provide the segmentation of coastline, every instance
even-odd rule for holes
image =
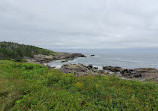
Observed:
[[[116,101],[118,101],[117,107],[118,105],[121,111],[126,104],[126,110],[130,109],[135,110],[144,108],[144,111],[147,107],[150,111],[150,109],[156,108],[157,104],[156,105],[157,96],[155,95],[158,88],[157,85],[157,78],[158,72],[156,69],[146,68],[131,69],[118,67],[119,65],[116,67],[103,65],[103,69],[101,70],[94,65],[88,63],[96,57],[94,54],[90,55],[91,60],[90,61],[89,56],[78,53],[60,53],[49,50],[31,46],[20,45],[12,43],[4,43],[8,46],[0,52],[0,56],[2,60],[0,62],[0,72],[1,88],[0,92],[3,106],[2,109],[9,110],[22,109],[20,110],[26,109],[30,110],[34,109],[51,110],[58,108],[58,104],[62,104],[62,110],[67,106],[66,110],[72,108],[73,105],[75,110],[79,106],[81,107],[77,110],[85,109],[90,110],[94,110],[94,108],[91,109],[87,108],[88,103],[92,108],[95,105],[96,110],[100,110],[100,105],[102,108],[106,107],[110,110],[116,106]],[[57,69],[48,65],[50,61],[54,61],[59,60],[66,65],[62,65],[60,69]],[[81,64],[79,65],[78,59],[83,59],[89,65]],[[144,103],[146,107],[142,107],[142,103],[144,102],[144,97],[151,100]],[[78,63],[74,64],[67,64],[67,61],[74,61],[78,62]],[[137,108],[133,108],[132,104],[137,105]],[[101,61],[106,63],[106,58]],[[139,103],[132,102],[137,100]],[[12,57],[10,53],[14,55]],[[100,104],[95,104],[99,102]],[[123,106],[122,108],[119,106]],[[106,103],[108,104],[101,104]],[[70,106],[67,105],[70,104]]]
[[[27,60],[26,61],[30,63],[43,64],[49,63],[49,62],[57,60],[62,60],[64,62],[65,61],[74,60],[76,58],[80,57],[84,57],[86,56],[81,53],[73,53],[59,52],[55,52],[58,54],[54,55],[41,55],[43,54],[34,55],[33,58],[24,57],[26,58],[23,58]]]
[[[121,78],[128,79],[133,79],[144,80],[148,79],[153,81],[158,82],[158,70],[154,68],[136,68],[132,69],[124,68],[117,66],[102,66],[102,69],[98,69],[98,67],[96,67],[90,64],[88,65],[84,65],[80,63],[76,64],[67,63],[69,62],[67,61],[78,59],[76,58],[83,57],[87,57],[84,54],[80,53],[71,53],[61,52],[56,55],[52,56],[53,55],[35,55],[33,56],[35,57],[26,59],[28,63],[33,63],[45,65],[53,69],[57,67],[52,67],[48,64],[52,61],[60,60],[61,63],[66,63],[59,68],[58,69],[62,72],[66,74],[70,73],[71,72],[78,76],[85,75],[94,75],[98,74],[103,75],[113,75],[117,76]],[[94,55],[89,55],[92,56],[96,56]]]

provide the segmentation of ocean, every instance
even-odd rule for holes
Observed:
[[[80,63],[86,65],[92,64],[94,66],[100,68],[98,69],[102,69],[102,66],[119,66],[119,67],[131,69],[136,68],[154,68],[158,69],[158,52],[133,52],[135,51],[129,52],[124,51],[122,52],[117,51],[115,52],[96,52],[90,52],[86,53],[85,51],[83,52],[82,53],[87,57],[83,58],[84,57],[75,59],[74,60],[63,63],[59,60],[50,62],[49,65],[53,67],[59,68],[64,64],[76,64]],[[96,56],[91,56],[93,54]]]

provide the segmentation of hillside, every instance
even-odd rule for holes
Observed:
[[[41,65],[34,64],[28,63],[21,63],[10,61],[5,60],[1,60],[0,63],[0,110],[3,111],[24,111],[22,110],[35,111],[39,110],[43,111],[47,111],[51,110],[56,111],[99,111],[99,110],[103,111],[121,111],[125,110],[132,111],[157,111],[158,109],[157,102],[158,104],[158,87],[155,82],[147,81],[142,82],[134,80],[123,80],[118,78],[114,76],[100,76],[98,75],[77,77],[72,74],[65,74],[56,69],[52,70],[45,66]]]
[[[14,59],[16,61],[20,61],[24,58],[22,57],[33,57],[33,56],[38,54],[49,55],[54,55],[55,53],[55,52],[45,49],[29,45],[20,44],[11,42],[0,42],[0,60],[3,60],[8,59],[6,60]]]

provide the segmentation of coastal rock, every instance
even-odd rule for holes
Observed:
[[[49,62],[55,58],[51,55],[47,55],[37,54],[39,55],[34,55],[33,57],[34,61],[42,63],[46,63]]]
[[[96,56],[94,55],[89,55],[92,56]]]
[[[125,77],[129,76],[130,77],[133,73],[134,70],[132,69],[124,69],[121,71],[119,72],[123,75],[121,76],[127,76]]]
[[[93,67],[93,65],[91,64],[87,66],[88,69],[94,72],[98,72],[98,67]]]
[[[93,67],[93,65],[91,64],[87,66],[88,69],[92,69]]]
[[[80,53],[60,53],[57,55],[53,57],[58,60],[62,60],[63,59],[69,61],[67,60],[72,60],[79,57],[84,57],[86,56]]]
[[[141,77],[145,79],[150,79],[155,81],[158,82],[158,70],[153,68],[136,68],[138,69],[134,69],[133,73],[133,77],[139,78],[138,77],[140,78]]]
[[[25,57],[26,60],[31,63],[36,63],[40,64],[47,63],[54,60],[63,60],[60,62],[69,62],[67,61],[72,60],[79,57],[85,57],[83,54],[79,53],[58,53],[55,55],[41,55],[43,54],[34,55],[33,58],[31,58]]]
[[[157,73],[158,71],[157,69],[153,68],[138,68],[134,69],[135,72],[144,73]]]
[[[103,69],[106,70],[113,72],[121,72],[123,69],[120,67],[107,66],[103,66]]]
[[[124,69],[120,67],[106,66],[104,66],[103,69],[104,70],[112,72],[117,75],[118,72],[122,77],[131,78],[148,79],[158,82],[158,70],[153,68],[143,68],[129,69]]]
[[[71,72],[75,74],[76,75],[93,75],[96,73],[92,70],[87,68],[87,66],[85,66],[82,64],[68,64],[64,65],[60,68],[61,72],[66,73],[66,74]]]
[[[106,72],[103,70],[99,70],[98,73],[100,74],[104,74]]]
[[[135,69],[125,69],[122,71],[121,72],[122,76],[127,77],[134,78],[132,77],[136,78],[140,78],[151,79],[152,77],[156,77],[157,79],[158,75],[158,70],[153,68],[137,68]]]
[[[60,62],[68,62],[68,60],[63,60]]]

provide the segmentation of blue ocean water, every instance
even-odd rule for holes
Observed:
[[[86,65],[92,64],[100,69],[102,69],[102,66],[119,66],[123,68],[127,68],[131,69],[136,68],[154,68],[158,69],[158,52],[97,52],[91,53],[93,52],[85,53],[87,52],[82,52],[83,54],[87,56],[88,57],[82,58],[78,58],[72,61],[67,62],[65,63],[61,63],[61,61],[53,61],[48,64],[54,67],[60,68],[62,64],[76,64],[80,63]],[[93,54],[96,56],[91,56],[89,55]]]

